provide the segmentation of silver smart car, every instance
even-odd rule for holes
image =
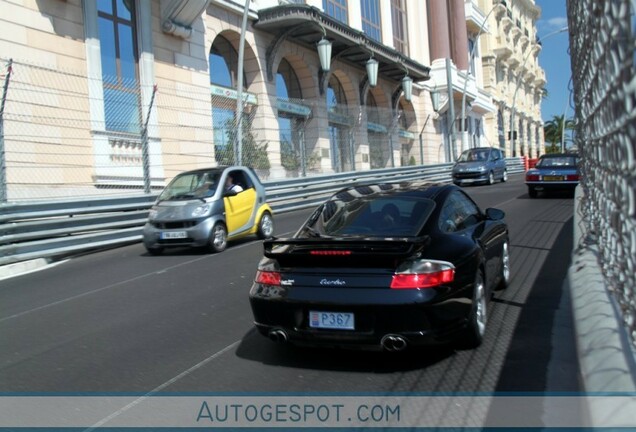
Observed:
[[[230,166],[195,170],[178,174],[160,194],[150,211],[148,220],[143,229],[143,242],[148,252],[154,255],[162,253],[165,248],[187,246],[208,248],[211,252],[222,252],[226,247],[228,241],[255,234],[260,238],[270,238],[273,234],[273,213],[266,201],[265,189],[252,169],[242,166]],[[241,186],[229,191],[226,186],[228,177],[232,178],[234,185]]]

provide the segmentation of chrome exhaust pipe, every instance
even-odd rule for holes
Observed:
[[[280,329],[273,329],[269,331],[268,335],[270,339],[274,342],[280,343],[284,343],[287,342],[288,338],[287,334],[284,330]]]
[[[393,352],[397,352],[402,351],[407,348],[408,343],[406,339],[399,335],[388,334],[383,337],[381,341],[381,345],[386,351]]]

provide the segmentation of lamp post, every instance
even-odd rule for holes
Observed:
[[[521,70],[523,69],[529,57],[533,50],[529,50],[525,57],[521,66],[520,71],[515,84],[515,91],[513,95],[513,99],[511,107],[510,127],[511,145],[513,156],[516,156],[516,146],[515,142],[516,138],[514,131],[514,123],[516,100],[517,95],[522,76]],[[538,43],[548,38],[561,33],[568,31],[568,27],[567,26],[552,32],[541,38],[536,39]]]
[[[462,127],[462,134],[461,138],[462,142],[462,152],[467,147],[466,140],[467,139],[465,130],[466,128],[465,118],[466,114],[466,96],[468,80],[469,75],[467,70],[462,93],[461,117]],[[475,42],[469,54],[469,71],[471,66],[474,59],[476,49],[479,43],[479,39],[485,27],[489,17],[492,13],[501,3],[498,0],[492,7],[488,13],[485,17],[482,23],[475,39]]]
[[[237,69],[237,99],[236,112],[237,122],[236,141],[234,149],[234,160],[236,165],[242,165],[242,130],[243,110],[244,106],[243,101],[243,82],[244,54],[245,36],[247,29],[247,22],[249,11],[249,6],[250,0],[245,0],[239,44],[238,62]]]
[[[561,138],[561,152],[565,154],[565,133],[567,122],[567,110],[570,100],[571,95],[572,97],[572,91],[570,90],[566,99],[566,102],[564,107],[563,118],[563,122]],[[569,84],[569,86],[572,82],[572,77],[570,77]]]

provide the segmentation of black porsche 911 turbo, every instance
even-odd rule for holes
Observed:
[[[400,351],[410,346],[453,343],[462,348],[474,348],[481,344],[486,328],[488,303],[492,290],[505,287],[510,278],[508,229],[501,210],[489,208],[483,212],[465,192],[455,185],[409,182],[353,186],[339,191],[316,209],[296,233],[289,238],[276,238],[264,241],[264,257],[259,264],[254,283],[250,291],[250,301],[257,330],[275,341],[314,346],[325,346]]]

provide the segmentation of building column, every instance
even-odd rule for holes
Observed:
[[[431,61],[439,59],[451,58],[450,36],[448,18],[448,13],[447,2],[443,0],[428,0],[429,22],[429,34],[431,54]]]
[[[449,0],[451,49],[451,58],[459,70],[468,70],[468,35],[467,31],[464,0]]]

